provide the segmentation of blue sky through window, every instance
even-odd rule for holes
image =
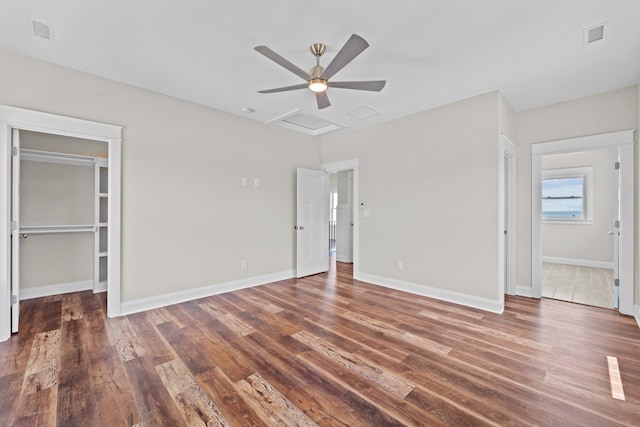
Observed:
[[[542,214],[543,218],[549,218],[584,219],[584,177],[577,177],[573,178],[564,178],[542,179]]]

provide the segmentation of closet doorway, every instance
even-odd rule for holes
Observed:
[[[0,229],[0,342],[9,339],[11,332],[19,331],[19,308],[21,287],[27,297],[44,296],[43,292],[65,292],[86,289],[107,292],[107,316],[112,317],[120,315],[120,191],[121,127],[0,105],[0,169],[7,172],[0,176],[0,223],[8,225]],[[28,263],[39,256],[45,264],[32,269]]]

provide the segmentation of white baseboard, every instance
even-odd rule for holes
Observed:
[[[639,327],[640,327],[640,306],[636,305],[634,305],[634,317]]]
[[[595,268],[611,269],[615,268],[613,262],[607,262],[586,260],[565,258],[553,257],[542,256],[542,262],[580,266]]]
[[[20,289],[20,300],[24,300],[68,293],[89,290],[93,290],[93,280],[85,280],[76,282],[66,283],[29,288]]]
[[[270,274],[248,278],[191,289],[145,298],[124,302],[121,305],[121,315],[126,315],[158,308],[219,294],[270,283],[288,279],[296,276],[293,270]]]
[[[482,310],[500,314],[504,311],[504,300],[493,300],[461,293],[398,280],[365,273],[359,273],[358,280],[381,286],[411,293],[441,300]]]
[[[532,288],[529,286],[521,286],[517,285],[516,288],[516,295],[519,296],[528,297],[532,298]]]
[[[94,291],[94,293],[98,293],[107,292],[108,288],[107,282],[106,280],[104,281],[100,281],[97,286],[93,289]]]
[[[349,257],[345,256],[340,256],[336,255],[336,261],[348,263],[351,263],[352,261]]]

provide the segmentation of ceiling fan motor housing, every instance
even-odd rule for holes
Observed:
[[[317,57],[321,56],[325,53],[326,49],[326,45],[321,43],[314,43],[310,46],[310,50],[313,55]]]

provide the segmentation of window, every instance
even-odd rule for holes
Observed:
[[[584,222],[592,220],[592,190],[593,170],[592,166],[591,167],[577,168],[546,170],[542,172],[542,218],[544,222]]]

